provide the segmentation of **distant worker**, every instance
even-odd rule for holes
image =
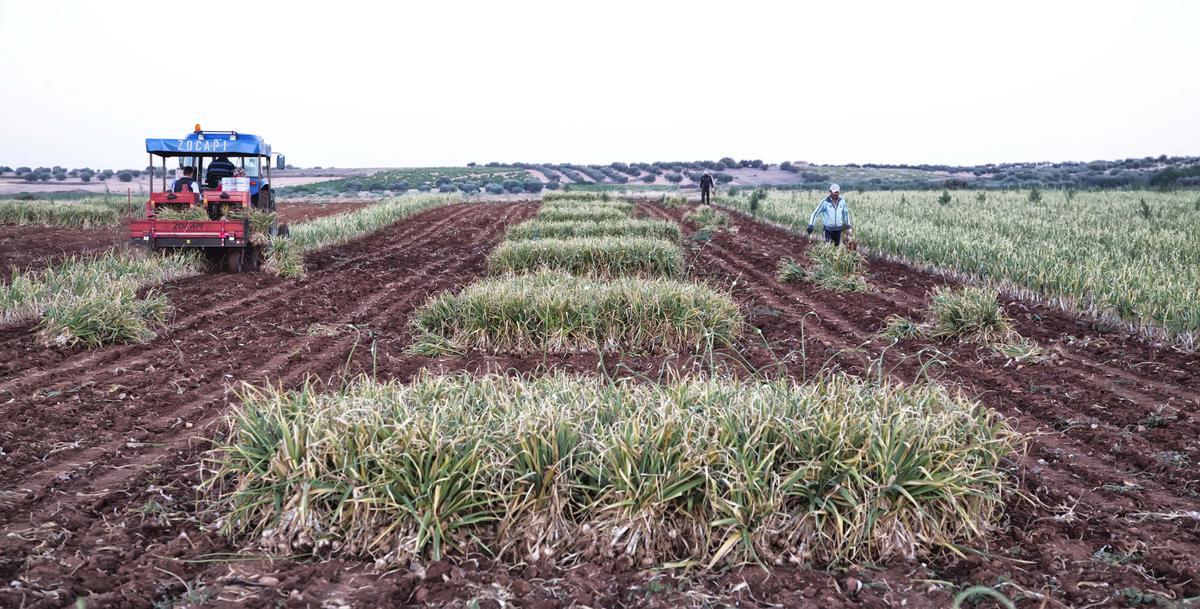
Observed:
[[[711,195],[710,194],[714,187],[714,182],[713,178],[710,174],[706,173],[700,178],[701,200],[702,205],[710,203]]]
[[[198,184],[194,178],[195,173],[195,169],[190,166],[182,168],[182,177],[177,178],[172,184],[171,191],[176,193],[189,192],[199,194],[200,190]]]
[[[807,234],[811,234],[814,229],[814,225],[818,216],[821,217],[825,241],[832,243],[835,247],[841,244],[843,229],[848,232],[852,230],[849,211],[846,202],[840,198],[840,187],[836,183],[829,186],[830,195],[822,200],[812,214],[806,230]]]
[[[223,156],[213,161],[208,167],[206,183],[209,188],[217,188],[220,184],[222,178],[233,177],[237,168],[227,157]]]

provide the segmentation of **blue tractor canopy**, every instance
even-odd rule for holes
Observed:
[[[155,164],[154,157],[160,157],[163,177],[161,188],[165,191],[168,187],[165,177],[167,166],[167,158],[178,158],[178,168],[191,167],[195,170],[196,179],[210,189],[218,188],[220,178],[229,176],[233,170],[249,179],[249,190],[255,198],[264,187],[269,187],[271,147],[261,136],[233,131],[203,131],[197,125],[195,131],[181,138],[146,138],[145,142],[151,165]],[[233,167],[228,164],[223,165],[226,170],[220,174],[215,169],[210,175],[206,166],[223,157],[228,159]]]
[[[146,138],[146,151],[156,156],[167,157],[191,156],[217,157],[221,156],[232,157],[271,157],[271,147],[259,136],[231,131],[196,131],[183,138]]]

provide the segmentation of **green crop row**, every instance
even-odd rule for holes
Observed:
[[[687,379],[660,385],[634,381],[614,382],[559,374],[537,378],[498,376],[423,376],[408,384],[363,380],[339,390],[244,388],[211,457],[206,485],[226,514],[223,530],[240,542],[252,540],[276,553],[370,557],[389,565],[480,552],[520,562],[573,562],[627,557],[636,565],[689,564],[702,568],[743,562],[829,564],[919,556],[983,539],[997,519],[1013,483],[1001,467],[1020,447],[1018,438],[998,416],[981,405],[932,386],[879,385],[838,377],[810,385],[718,379]]]
[[[646,237],[678,242],[681,238],[681,231],[676,223],[659,220],[639,219],[620,219],[597,222],[550,221],[534,219],[510,228],[505,237],[506,241],[541,239],[559,239],[577,237]]]
[[[730,297],[705,286],[666,279],[625,277],[608,280],[544,270],[535,274],[499,277],[472,284],[459,292],[439,294],[414,314],[415,351],[426,354],[459,353],[471,350],[491,352],[596,352],[629,351],[643,353],[661,353],[730,342],[740,331],[743,322],[737,306]]]
[[[1193,192],[1164,193],[1144,191],[1054,192],[970,192],[891,192],[848,193],[847,198],[858,242],[875,253],[942,270],[1012,292],[1127,324],[1149,335],[1193,346],[1200,344],[1200,203]],[[820,197],[775,191],[759,203],[758,216],[800,232],[804,229]],[[749,213],[748,197],[723,197],[718,203]]]
[[[39,271],[15,272],[8,283],[0,286],[0,323],[40,317],[40,333],[45,342],[62,346],[98,347],[106,344],[144,341],[154,337],[156,329],[164,323],[170,311],[169,303],[155,292],[139,295],[143,288],[201,272],[204,266],[201,258],[191,253],[155,255],[137,251],[115,250],[94,257],[70,259]]]
[[[143,217],[145,206],[141,203],[130,204],[125,198],[105,197],[89,197],[84,199],[63,201],[31,200],[0,200],[0,224],[59,226],[86,228],[96,228],[116,225],[128,217]]]
[[[603,277],[635,276],[652,277],[678,277],[684,272],[683,252],[677,243],[656,238],[636,237],[575,237],[563,239],[508,240],[495,249],[489,258],[489,267],[497,273],[522,273],[548,269],[564,271],[576,275],[588,274]]]

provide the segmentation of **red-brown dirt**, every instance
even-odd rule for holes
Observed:
[[[588,565],[565,571],[502,567],[477,558],[433,563],[409,571],[378,573],[368,564],[349,561],[267,560],[231,544],[211,530],[218,515],[204,512],[197,465],[230,401],[229,386],[241,380],[293,385],[311,374],[328,379],[374,370],[379,376],[407,379],[421,369],[530,370],[549,368],[643,375],[705,367],[706,355],[684,353],[674,357],[520,356],[414,357],[407,354],[409,313],[432,294],[478,280],[505,226],[532,214],[534,204],[476,204],[433,209],[356,242],[309,256],[310,275],[302,281],[286,281],[264,275],[209,275],[181,280],[163,288],[178,309],[170,328],[149,344],[71,353],[38,347],[29,326],[0,328],[0,585],[0,606],[59,607],[86,595],[90,607],[165,604],[215,606],[438,606],[605,607],[702,605],[864,607],[948,607],[954,590],[974,583],[996,586],[1023,607],[1123,606],[1125,587],[1174,599],[1200,595],[1200,473],[1200,359],[1106,332],[1052,309],[1021,302],[1005,305],[1020,332],[1057,354],[1053,362],[1017,367],[974,345],[911,340],[895,345],[873,338],[890,313],[920,317],[927,291],[944,280],[896,264],[871,260],[868,277],[876,292],[848,295],[832,294],[805,283],[780,284],[773,275],[779,257],[802,257],[806,241],[735,215],[736,233],[719,232],[709,242],[690,244],[691,277],[730,291],[740,301],[752,327],[743,343],[718,350],[709,361],[736,373],[786,374],[803,379],[829,368],[908,381],[924,375],[957,385],[1003,413],[1031,438],[1029,451],[1009,467],[1025,498],[1012,497],[1006,519],[983,547],[955,557],[843,571],[748,568],[714,575],[644,571],[620,564]],[[681,212],[643,204],[639,213],[681,220]]]
[[[40,269],[68,256],[92,254],[127,244],[128,234],[124,225],[97,229],[23,225],[0,225],[0,281],[6,281],[14,270]],[[323,216],[357,210],[368,204],[363,201],[348,201],[323,204],[299,203],[283,201],[278,204],[280,222],[297,223]]]
[[[125,243],[128,237],[123,227],[91,229],[21,225],[0,225],[0,282],[8,282],[14,270],[40,269],[68,256],[99,252]]]

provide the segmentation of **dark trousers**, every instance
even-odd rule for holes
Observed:
[[[827,228],[824,231],[824,237],[826,242],[832,243],[835,247],[840,246],[842,231],[841,229],[832,230]]]
[[[701,204],[710,204],[710,189],[702,188],[701,191]]]

